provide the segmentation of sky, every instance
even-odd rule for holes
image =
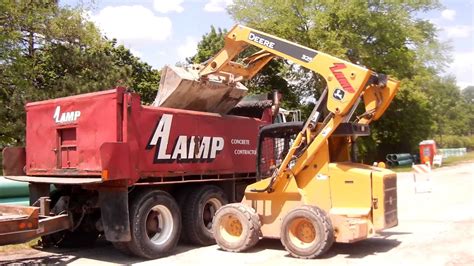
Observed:
[[[205,33],[209,32],[211,24],[217,27],[230,29],[235,23],[226,11],[226,6],[232,4],[232,0],[92,0],[94,2],[86,1],[86,7],[91,10],[87,15],[100,29],[107,37],[114,38],[131,50],[133,54],[137,56],[157,69],[161,69],[166,64],[174,65],[178,61],[184,62],[185,58],[192,56],[196,53],[197,43]],[[443,8],[420,15],[434,23],[440,30],[438,37],[442,42],[448,42],[452,49],[451,53],[452,61],[448,66],[445,74],[451,74],[455,76],[459,87],[464,88],[469,85],[474,85],[474,0],[442,0]],[[82,3],[82,0],[60,0],[61,5],[75,6]]]

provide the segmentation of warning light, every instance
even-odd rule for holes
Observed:
[[[109,180],[109,171],[107,169],[103,169],[105,170],[102,170],[102,179],[106,181]]]

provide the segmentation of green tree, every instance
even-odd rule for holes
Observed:
[[[438,0],[416,1],[357,1],[309,0],[286,1],[254,0],[236,0],[228,9],[231,16],[238,22],[341,58],[362,64],[378,72],[394,76],[402,81],[402,88],[383,118],[372,125],[374,133],[366,148],[371,151],[371,155],[382,159],[387,152],[408,152],[415,149],[417,143],[430,135],[432,120],[427,97],[421,85],[441,71],[447,59],[445,56],[447,47],[436,39],[437,30],[429,20],[419,18],[419,13],[439,8],[440,4]],[[317,98],[325,83],[321,77],[301,68],[295,73],[290,73],[298,84],[297,94],[309,98]]]
[[[464,99],[465,99],[467,103],[471,103],[474,104],[474,86],[468,86],[462,90],[462,95]]]
[[[143,95],[144,101],[151,102],[157,89],[160,76],[158,72],[132,55],[124,46],[117,46],[115,41],[109,41],[100,35],[98,30],[93,23],[84,19],[82,8],[65,8],[58,6],[57,1],[16,1],[0,0],[0,50],[0,106],[0,146],[22,144],[24,137],[25,118],[24,104],[28,102],[112,88],[117,85],[128,86],[134,88]]]
[[[101,52],[111,56],[112,60],[112,66],[127,70],[127,78],[122,81],[123,85],[132,89],[141,96],[141,99],[144,104],[149,104],[153,102],[156,96],[158,90],[160,79],[160,73],[158,70],[154,69],[148,64],[142,61],[137,57],[132,54],[130,50],[121,45],[117,46],[115,38],[109,44],[106,50]]]
[[[290,1],[280,0],[276,1],[260,0],[236,0],[228,11],[235,20],[246,25],[330,54],[340,58],[344,58],[359,62],[379,72],[395,75],[400,79],[414,76],[420,68],[424,69],[428,63],[435,67],[439,67],[444,61],[439,56],[439,51],[445,47],[436,40],[436,27],[427,20],[416,18],[417,13],[441,7],[437,0],[426,1],[346,1],[321,0],[315,1],[306,0]]]
[[[424,84],[424,88],[429,100],[429,108],[432,115],[433,126],[432,135],[436,137],[437,135],[442,142],[443,135],[463,135],[468,134],[469,130],[468,108],[468,104],[462,96],[460,90],[456,84],[455,78],[450,76],[442,78],[434,77],[429,81]]]
[[[396,97],[387,110],[383,118],[376,122],[377,126],[373,127],[373,140],[377,142],[376,149],[373,154],[377,154],[377,158],[383,158],[388,151],[395,153],[415,152],[420,141],[427,138],[429,135],[432,124],[429,98],[419,89],[418,85],[419,81],[405,79],[400,81],[404,84],[400,89]]]
[[[193,63],[197,64],[202,63],[213,57],[219,50],[223,48],[224,44],[224,38],[227,34],[227,30],[219,28],[217,30],[212,24],[210,32],[203,35],[201,40],[198,44],[197,54],[192,57],[185,59],[189,63]]]
[[[283,107],[292,108],[298,107],[299,98],[294,89],[287,81],[282,73],[287,73],[287,67],[282,60],[273,60],[266,66],[251,80],[244,83],[249,89],[249,94],[262,94],[277,90],[284,94]],[[203,63],[215,56],[224,46],[224,38],[228,31],[220,28],[217,29],[212,25],[210,32],[203,35],[198,44],[197,54],[192,57],[187,59],[187,63]],[[248,56],[257,51],[256,49],[249,49],[249,51],[245,51],[238,59],[243,57]]]
[[[469,128],[469,135],[473,135],[474,133],[474,86],[469,86],[465,88],[464,88],[461,93],[464,101],[466,102],[466,109]]]
[[[45,69],[45,63],[55,57],[63,60],[52,65],[48,68],[60,68],[62,62],[74,61],[74,58],[67,58],[85,47],[91,47],[97,45],[100,38],[99,33],[91,23],[83,21],[81,14],[78,10],[60,9],[55,1],[12,1],[2,0],[0,18],[1,25],[0,40],[2,51],[0,58],[0,80],[1,90],[0,94],[1,116],[0,141],[4,144],[21,142],[23,138],[24,126],[24,114],[23,107],[26,102],[46,98],[55,90],[59,91],[63,89],[44,86],[45,82],[50,82],[49,78],[55,78],[54,74]],[[67,55],[64,51],[70,51]]]

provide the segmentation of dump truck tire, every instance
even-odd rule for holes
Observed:
[[[132,240],[125,245],[132,253],[137,256],[150,259],[161,257],[169,254],[173,251],[177,244],[179,239],[181,228],[181,215],[178,205],[172,196],[166,192],[157,190],[145,190],[134,198],[130,207],[131,235]]]
[[[224,192],[221,188],[213,185],[205,185],[196,188],[189,194],[182,209],[183,211],[183,230],[182,232],[183,238],[187,239],[190,243],[198,245],[207,245],[216,244],[212,233],[212,220],[217,210],[228,203],[228,201]]]
[[[236,252],[244,251],[254,246],[258,242],[261,235],[259,218],[255,211],[250,207],[241,203],[232,203],[234,204],[229,204],[222,207],[218,210],[214,218],[212,228],[215,239],[220,248],[227,251]]]
[[[310,259],[315,258],[325,253],[332,245],[334,241],[334,231],[330,220],[324,211],[314,206],[302,206],[289,212],[283,220],[280,235],[281,241],[286,250],[294,257],[306,259]]]

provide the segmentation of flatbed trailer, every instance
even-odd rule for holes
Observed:
[[[40,236],[51,234],[72,228],[72,225],[68,214],[62,214],[51,216],[47,208],[49,205],[49,197],[40,198],[41,207],[27,206],[6,205],[0,204],[0,245],[23,243]]]

